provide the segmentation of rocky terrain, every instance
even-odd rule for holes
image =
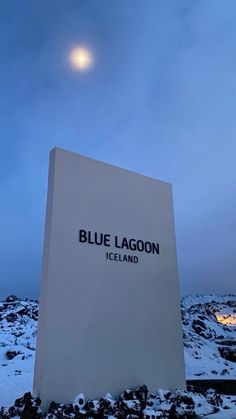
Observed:
[[[38,302],[24,299],[18,299],[14,296],[10,296],[4,301],[0,302],[0,405],[9,406],[19,396],[32,389],[32,381],[34,365],[35,351],[35,345],[37,329],[38,309]]]
[[[236,296],[213,296],[203,296],[183,297],[182,302],[182,313],[185,354],[186,374],[188,379],[206,379],[213,378],[236,379]],[[178,390],[174,393],[167,391],[160,390],[155,394],[149,394],[145,386],[135,390],[127,390],[116,400],[109,394],[99,401],[85,401],[84,396],[80,394],[73,404],[66,406],[53,402],[44,417],[53,419],[60,418],[78,418],[83,417],[90,418],[160,418],[189,418],[217,414],[209,417],[227,417],[236,419],[236,396],[219,396],[213,391],[204,391],[197,393],[193,388],[186,392]],[[38,302],[34,300],[20,299],[14,296],[10,296],[0,303],[0,405],[5,406],[1,409],[0,418],[20,417],[25,418],[43,418],[40,408],[40,400],[33,399],[29,392],[32,388],[32,383],[38,315]],[[25,393],[21,398],[17,398]]]
[[[225,296],[213,295],[211,296],[204,296],[184,297],[182,300],[182,317],[185,357],[186,375],[188,379],[198,378],[207,379],[228,379],[226,378],[236,379],[236,296]]]
[[[9,408],[0,408],[0,418],[5,419],[13,418],[32,419],[73,419],[87,418],[108,419],[154,419],[158,418],[181,419],[186,419],[204,417],[211,417],[215,414],[223,414],[234,411],[236,415],[235,401],[229,396],[220,396],[213,391],[209,390],[202,394],[191,391],[178,390],[173,393],[166,390],[160,390],[155,394],[149,394],[145,385],[133,390],[125,390],[118,399],[115,399],[109,394],[99,400],[89,400],[85,401],[83,394],[78,395],[72,404],[64,405],[52,401],[47,412],[43,414],[40,408],[40,399],[34,399],[29,392],[15,401],[14,405]],[[229,417],[235,418],[236,416],[228,416]]]

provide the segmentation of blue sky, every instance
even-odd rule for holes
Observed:
[[[0,0],[0,128],[1,132],[0,177],[0,259],[1,297],[10,293],[32,297],[38,296],[43,236],[49,150],[56,145],[100,160],[173,183],[177,245],[180,281],[182,294],[211,292],[236,293],[236,178],[235,174],[236,158],[236,0],[146,0],[63,0],[20,0]],[[73,70],[68,62],[68,55],[73,46],[88,46],[94,56],[94,66],[87,72],[80,73]]]

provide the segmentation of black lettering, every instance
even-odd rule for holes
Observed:
[[[114,260],[117,261],[118,261],[118,254],[116,252],[114,255]]]
[[[94,244],[94,240],[93,242],[91,237],[92,235],[91,231],[88,231],[88,243],[90,244]]]
[[[145,249],[146,253],[151,253],[152,251],[152,244],[149,242],[145,242]]]
[[[96,245],[102,245],[103,243],[103,235],[101,232],[100,234],[96,232],[94,234],[94,241]]]
[[[137,243],[137,250],[141,251],[140,252],[144,250],[144,244],[142,240],[138,240]]]
[[[152,253],[154,254],[155,253],[159,255],[159,244],[158,243],[154,244],[156,243],[152,243]]]
[[[119,246],[118,241],[118,237],[116,234],[115,239],[115,247],[117,248],[121,248],[121,246]]]
[[[134,256],[134,263],[138,263],[138,257],[136,256]]]
[[[132,250],[136,250],[136,240],[134,239],[130,239],[129,242],[129,248]]]
[[[126,237],[123,237],[122,244],[121,248],[122,247],[123,248],[126,247],[124,248],[129,249],[129,246],[128,241]]]
[[[79,242],[87,242],[87,234],[85,230],[79,230]]]
[[[104,234],[104,244],[105,246],[110,247],[110,234]]]
[[[128,256],[128,262],[131,262],[132,264],[133,260],[133,256],[129,255]]]

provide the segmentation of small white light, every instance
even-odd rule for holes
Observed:
[[[71,52],[69,57],[71,65],[72,65],[75,70],[83,71],[87,70],[92,66],[93,62],[92,54],[91,53],[88,49],[82,48],[74,48]]]

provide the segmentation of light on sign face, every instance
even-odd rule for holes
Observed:
[[[71,65],[72,65],[75,70],[83,71],[87,70],[92,66],[93,62],[93,60],[92,55],[90,51],[84,48],[76,48],[72,50],[69,57]]]

